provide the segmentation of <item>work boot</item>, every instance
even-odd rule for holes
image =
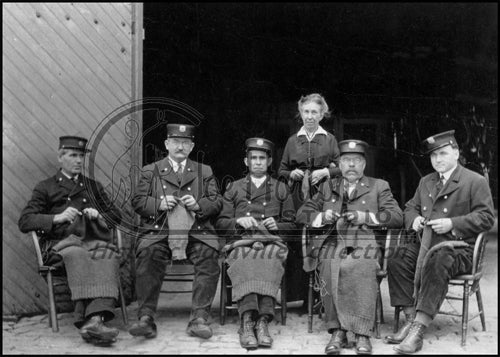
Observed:
[[[273,340],[269,333],[268,326],[268,317],[267,315],[263,315],[261,316],[260,316],[256,323],[255,328],[255,334],[257,338],[258,344],[260,346],[267,347],[271,347]]]
[[[201,317],[199,317],[189,322],[187,329],[187,333],[191,336],[198,337],[205,339],[212,337],[213,333],[211,328],[208,323],[207,320]]]
[[[415,318],[415,314],[410,314],[412,315],[406,315],[406,321],[404,325],[400,328],[396,334],[388,335],[384,338],[384,343],[389,344],[400,344],[405,338],[408,334],[411,325]]]
[[[341,349],[345,347],[346,347],[348,341],[347,338],[346,331],[341,329],[334,329],[330,340],[325,349],[325,353],[328,355],[335,355],[340,354]]]
[[[242,314],[241,320],[241,326],[238,332],[240,336],[240,345],[248,350],[255,349],[257,348],[259,344],[254,332],[255,322],[252,317],[252,311],[247,311]]]
[[[157,327],[152,316],[146,315],[142,315],[138,322],[134,323],[130,329],[129,328],[129,333],[134,336],[143,336],[146,338],[155,338],[157,335]]]
[[[356,354],[360,354],[365,355],[372,354],[372,346],[370,340],[368,336],[356,334]]]
[[[427,327],[418,321],[414,321],[411,325],[408,335],[405,338],[398,346],[394,346],[394,350],[401,354],[412,354],[417,352],[422,349],[423,343],[423,339],[426,328]]]
[[[116,338],[119,333],[118,329],[105,326],[103,322],[103,317],[100,315],[94,315],[87,319],[87,320],[80,329],[79,332],[82,337],[86,342],[90,342],[99,345],[105,345],[110,344],[116,342]]]

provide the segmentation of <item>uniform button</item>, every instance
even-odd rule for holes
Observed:
[[[154,228],[157,229],[160,227],[157,225],[155,225]]]
[[[61,179],[60,177],[58,181],[62,181],[62,177]]]
[[[163,185],[163,189],[166,189],[167,188],[166,185]]]
[[[191,191],[191,187],[188,187],[187,190],[190,191]]]
[[[263,214],[262,213],[261,218],[265,218],[265,215]]]
[[[367,202],[363,201],[362,200],[362,204],[365,204]]]
[[[425,205],[423,208],[424,211],[428,209],[427,208]]]
[[[250,216],[250,212],[247,212],[246,215],[249,216]]]
[[[41,233],[42,234],[46,233],[42,230]]]
[[[86,203],[88,201],[84,198],[83,197],[83,202]]]
[[[263,202],[263,206],[266,206],[266,202]]]
[[[448,211],[447,208],[444,208],[443,211],[445,213],[449,212]]]
[[[447,199],[448,196],[446,195],[445,194],[444,199]]]

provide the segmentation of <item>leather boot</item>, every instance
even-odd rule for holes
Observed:
[[[94,315],[88,319],[80,329],[79,331],[83,339],[88,342],[98,345],[105,345],[110,344],[116,341],[116,338],[119,333],[118,329],[105,326],[101,315]]]
[[[187,333],[192,336],[197,337],[199,337],[205,339],[212,337],[213,333],[211,328],[209,325],[207,320],[201,317],[199,317],[189,322],[187,329]]]
[[[384,343],[389,344],[400,344],[405,338],[408,334],[411,325],[415,318],[415,314],[411,314],[413,315],[407,315],[405,324],[400,328],[396,334],[388,335],[384,338]]]
[[[129,333],[134,336],[143,336],[146,338],[153,338],[157,336],[157,327],[152,317],[148,315],[145,315],[140,318],[139,322],[134,323],[130,329],[129,328]]]
[[[335,355],[340,354],[341,349],[347,346],[347,338],[346,331],[341,329],[335,329],[332,334],[331,338],[325,349],[325,353],[328,355]]]
[[[361,335],[356,334],[356,354],[364,355],[368,355],[372,354],[372,347],[369,336]]]
[[[412,354],[422,349],[423,343],[423,339],[426,328],[426,326],[419,322],[414,321],[410,327],[409,332],[405,339],[398,345],[393,347],[395,351],[401,354]]]
[[[268,316],[266,315],[261,315],[257,321],[255,328],[255,334],[257,338],[258,344],[260,346],[267,347],[271,347],[273,340],[269,333],[268,326]]]
[[[241,326],[238,332],[240,336],[240,345],[244,348],[248,349],[248,350],[252,349],[256,349],[258,346],[258,342],[254,332],[255,322],[252,317],[253,311],[247,311],[243,313],[241,320]]]

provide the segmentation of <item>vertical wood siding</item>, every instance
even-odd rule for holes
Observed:
[[[120,106],[132,100],[132,5],[127,3],[10,3],[3,6],[3,315],[30,314],[46,310],[47,303],[46,284],[37,273],[35,257],[30,236],[20,233],[17,223],[21,211],[29,199],[36,183],[55,174],[58,167],[57,154],[58,138],[62,135],[76,135],[92,138],[93,132],[107,115]],[[96,157],[96,178],[103,184],[110,195],[116,196],[120,181],[129,176],[130,156],[125,155],[131,143],[125,132],[125,120],[121,120],[104,135]],[[127,219],[132,219],[130,204],[126,202],[126,193],[120,192],[118,196]]]

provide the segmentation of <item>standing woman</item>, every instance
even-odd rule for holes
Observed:
[[[309,198],[317,192],[320,183],[341,174],[338,164],[340,154],[337,141],[334,135],[326,131],[320,124],[322,119],[330,116],[329,108],[323,96],[317,93],[313,93],[302,97],[298,102],[298,109],[303,125],[298,132],[289,138],[285,147],[279,170],[279,176],[283,177],[288,181],[296,210]],[[299,232],[295,241],[289,243],[289,252],[286,271],[287,285],[287,301],[305,300],[307,295],[307,275],[302,268],[302,250]]]

